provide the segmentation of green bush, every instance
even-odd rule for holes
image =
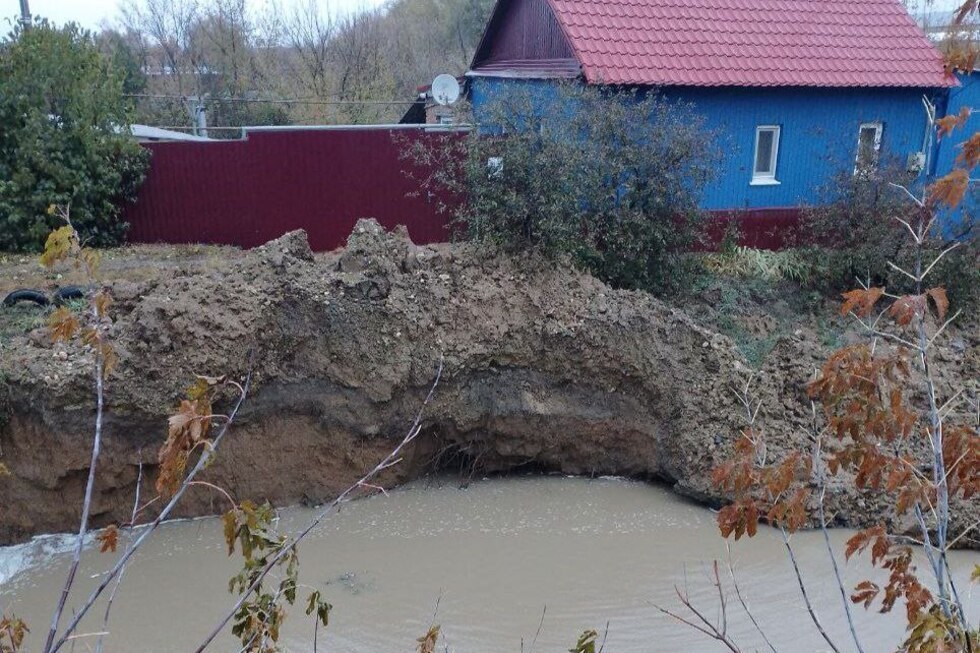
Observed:
[[[914,269],[913,252],[908,230],[896,217],[910,222],[919,209],[905,192],[892,186],[890,182],[909,187],[915,181],[893,164],[874,176],[857,176],[844,172],[833,181],[825,205],[805,208],[798,239],[812,260],[821,262],[818,273],[810,276],[809,283],[819,290],[836,293],[856,288],[859,284],[884,285],[896,294],[912,291],[911,280],[888,264],[892,262],[907,270]],[[975,238],[962,241],[958,247],[943,257],[930,276],[932,284],[946,287],[953,307],[973,311],[980,303],[980,243]],[[937,231],[924,245],[923,257],[928,264],[952,243],[943,240]]]
[[[415,142],[407,155],[431,174],[422,180],[427,189],[465,201],[447,204],[459,233],[471,240],[505,250],[535,250],[547,256],[569,258],[613,286],[663,292],[674,290],[690,281],[696,265],[681,253],[689,249],[699,235],[698,197],[716,162],[711,135],[689,105],[627,91],[610,93],[576,84],[523,86],[501,94],[480,108],[479,127],[462,136],[452,134],[437,143]]]
[[[0,42],[0,232],[0,250],[38,250],[57,220],[47,212],[50,205],[70,206],[73,224],[86,242],[97,247],[119,244],[128,226],[120,220],[121,204],[134,198],[147,166],[147,154],[129,134],[130,109],[123,96],[124,73],[102,55],[90,34],[71,24],[60,29],[40,20],[26,29],[19,27]]]

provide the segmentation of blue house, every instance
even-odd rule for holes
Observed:
[[[949,164],[953,156],[935,151],[927,158],[927,103],[945,111],[949,90],[959,83],[945,74],[941,56],[897,0],[573,0],[498,0],[468,73],[470,98],[477,115],[487,100],[519,84],[546,87],[562,80],[614,87],[657,90],[663,97],[691,102],[712,129],[721,134],[724,157],[716,177],[703,197],[703,209],[724,213],[738,212],[759,224],[776,224],[793,218],[802,205],[820,203],[831,180],[889,160],[919,172],[927,159],[932,167]]]

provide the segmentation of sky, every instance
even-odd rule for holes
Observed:
[[[29,0],[30,10],[33,15],[46,17],[57,24],[74,21],[89,29],[99,28],[105,21],[111,23],[117,20],[119,0]],[[384,0],[329,0],[329,5],[339,13],[344,13],[364,7],[376,6],[382,4]],[[5,20],[19,15],[20,8],[19,0],[0,0],[0,19]],[[260,10],[266,5],[266,0],[248,0],[253,7]],[[280,0],[283,5],[287,6],[299,0]],[[0,32],[6,32],[6,29],[0,29]]]
[[[46,17],[57,23],[75,21],[87,28],[94,29],[106,22],[112,23],[117,17],[119,0],[29,0],[32,14]],[[346,13],[360,8],[380,5],[384,0],[324,0],[339,13]],[[19,0],[0,0],[0,19],[7,19],[19,14]],[[959,5],[962,0],[935,0],[934,9],[951,9]],[[255,9],[262,9],[268,0],[249,0]],[[286,6],[300,0],[280,0]],[[0,28],[0,32],[7,31]]]

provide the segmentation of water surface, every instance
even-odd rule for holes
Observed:
[[[459,490],[453,482],[417,482],[394,491],[348,504],[300,546],[301,582],[317,589],[334,605],[329,628],[321,632],[319,650],[340,653],[410,652],[435,616],[451,652],[512,651],[529,650],[540,625],[533,651],[565,652],[586,627],[608,633],[605,651],[623,653],[661,651],[719,651],[719,644],[660,615],[655,605],[681,610],[673,588],[686,583],[692,596],[714,618],[717,604],[706,575],[712,560],[727,557],[711,511],[690,503],[657,486],[617,479],[531,477],[485,480]],[[227,592],[227,580],[237,572],[237,559],[226,556],[219,520],[203,519],[165,524],[129,566],[113,610],[106,653],[192,651],[234,599]],[[827,648],[809,622],[780,537],[764,528],[754,540],[733,546],[732,558],[750,608],[780,651],[819,651]],[[69,562],[63,539],[48,537],[0,550],[0,607],[26,618],[32,627],[31,650],[38,649]],[[847,650],[846,629],[822,538],[818,533],[800,533],[793,540],[803,572],[825,624]],[[887,617],[856,610],[866,650],[890,650],[900,641],[904,627],[900,613]],[[313,626],[298,602],[288,617],[283,639],[288,651],[310,651]],[[746,651],[766,647],[731,596],[728,627]],[[980,614],[980,599],[965,582],[980,554],[959,551],[951,559],[972,615]],[[86,593],[115,558],[88,547],[78,588]],[[309,508],[284,509],[279,528],[296,531],[313,515]],[[853,561],[844,568],[849,584],[868,576],[867,567]],[[230,634],[213,645],[214,651],[238,651]],[[832,531],[834,546],[841,552],[849,531]],[[88,632],[101,630],[101,616],[84,624]],[[74,650],[87,651],[94,641],[83,637]]]

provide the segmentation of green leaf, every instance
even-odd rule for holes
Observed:
[[[598,635],[597,631],[589,629],[583,632],[576,644],[573,648],[569,649],[569,653],[596,653],[596,642]]]

